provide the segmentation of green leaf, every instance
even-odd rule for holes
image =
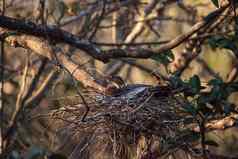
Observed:
[[[208,140],[203,143],[206,145],[218,147],[219,145],[219,144],[212,140]]]
[[[213,79],[209,81],[208,84],[209,85],[215,86],[216,85],[222,85],[223,83],[224,82],[220,79]]]
[[[218,8],[219,8],[219,0],[211,0],[214,5]]]
[[[229,94],[233,93],[234,92],[238,92],[238,82],[234,82],[236,83],[230,83],[227,87],[226,89]]]
[[[10,153],[9,158],[12,159],[22,159],[19,153],[20,152],[18,152],[14,150]]]
[[[193,139],[191,140],[194,141],[198,141],[200,138],[200,134],[195,132],[192,132],[192,134],[189,138]]]
[[[228,38],[221,36],[215,35],[217,36],[214,36],[208,39],[208,44],[213,48],[222,48],[232,50],[232,51],[237,50],[237,46],[235,44],[235,39],[236,41],[235,37],[229,36],[229,38]]]
[[[26,159],[34,159],[40,157],[38,158],[43,158],[44,155],[45,157],[46,151],[41,148],[36,146],[32,146],[28,151],[26,155]]]
[[[220,100],[222,98],[222,94],[221,90],[219,86],[214,86],[211,91],[210,96],[211,99],[214,100]]]
[[[235,106],[234,105],[230,103],[225,101],[222,105],[223,111],[226,115],[228,115],[233,112],[235,112]]]
[[[192,104],[187,104],[184,106],[184,110],[194,116],[196,115],[198,111],[197,110]]]
[[[165,65],[166,65],[166,66],[174,60],[174,56],[171,50],[168,50],[168,51],[161,53],[153,55],[151,58],[156,61]]]
[[[191,79],[190,77],[189,83],[192,88],[192,93],[194,93],[195,94],[200,92],[201,84],[199,77],[196,75],[194,75]]]
[[[207,103],[211,101],[212,100],[209,95],[203,95],[199,97],[197,103],[198,101],[198,105],[202,105]]]
[[[177,76],[171,76],[169,79],[171,83],[172,87],[177,88],[178,88],[182,87],[186,84],[181,80],[182,79]]]

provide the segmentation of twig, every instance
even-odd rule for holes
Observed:
[[[103,2],[103,5],[102,10],[100,15],[99,16],[95,26],[95,28],[89,37],[89,41],[91,41],[97,32],[98,28],[104,17],[104,16],[106,9],[106,3],[108,3],[104,0],[103,0],[102,4]]]
[[[20,46],[31,50],[39,55],[43,56],[47,58],[53,63],[56,65],[60,64],[61,65],[65,68],[70,71],[71,75],[73,73],[74,78],[75,78],[83,83],[85,87],[89,87],[93,88],[102,92],[105,92],[105,89],[108,83],[103,79],[96,79],[90,75],[87,71],[80,67],[76,64],[59,48],[51,46],[47,41],[31,36],[28,36],[24,35],[22,36],[12,36],[7,38],[6,41],[17,46]],[[57,56],[57,59],[54,57]]]
[[[50,26],[37,25],[34,23],[27,21],[20,20],[12,18],[5,16],[0,16],[0,27],[7,28],[11,30],[16,30],[22,33],[42,37],[55,42],[63,42],[69,44],[78,48],[84,51],[96,59],[104,62],[108,62],[112,58],[126,57],[141,58],[148,58],[152,56],[157,53],[162,53],[177,46],[187,39],[199,30],[208,24],[213,22],[216,17],[220,15],[228,6],[227,5],[218,9],[210,14],[200,22],[196,24],[187,32],[179,36],[167,43],[162,45],[155,52],[151,50],[141,49],[112,49],[107,51],[103,51],[86,40],[79,39],[78,37],[70,33],[54,27]],[[130,39],[130,36],[127,38]]]
[[[24,99],[23,101],[25,91],[26,89],[27,75],[29,64],[29,59],[27,59],[26,62],[26,64],[22,78],[20,90],[18,94],[16,104],[16,108],[11,117],[10,122],[9,120],[9,125],[6,132],[3,137],[3,144],[5,148],[7,148],[9,143],[12,138],[12,137],[15,133],[17,124],[19,118],[18,118],[23,108],[24,104]]]
[[[1,116],[0,114],[1,118],[0,116],[1,121],[5,121],[4,120],[4,69],[5,71],[4,66],[4,62],[5,58],[4,60],[5,53],[4,52],[5,50],[4,45],[4,41],[6,40],[2,39],[1,42],[1,56],[0,63],[3,67],[0,70],[1,70],[0,74],[1,78],[0,77],[1,84],[0,82],[1,88],[0,96],[1,94],[0,101],[0,110]],[[2,0],[2,11],[1,15],[4,16],[5,12],[5,6],[6,8],[5,0]],[[1,141],[0,148],[1,153],[3,152],[6,147]],[[3,122],[2,122],[0,132],[2,136],[3,131],[2,130],[3,126]]]
[[[44,91],[45,93],[49,88],[50,83],[51,83],[56,79],[58,74],[57,70],[53,69],[54,70],[51,70],[49,74],[47,76],[41,83],[40,87],[33,91],[35,92],[32,92],[32,95],[27,98],[25,102],[25,108],[31,108],[33,107],[33,103],[35,104],[39,102],[41,98],[42,99],[45,95]]]
[[[209,32],[210,33],[226,19],[226,16],[225,15],[229,15],[229,9],[227,4],[225,9],[224,7],[223,13],[224,11],[225,13],[226,14],[223,16],[221,16],[221,13],[219,14],[215,17],[214,17],[213,21],[216,21],[213,23],[209,23],[210,25],[205,26],[203,30],[197,31],[201,33],[207,32],[209,36]],[[180,76],[183,72],[189,65],[193,60],[194,59],[202,52],[200,51],[198,52],[193,53],[195,52],[193,52],[186,57],[185,60],[184,64],[177,68],[177,75],[179,75]],[[203,36],[203,38],[201,37],[194,40],[200,40],[198,41],[201,45],[206,39],[206,36]],[[213,14],[212,16],[214,16]],[[200,36],[199,34],[198,36]]]
[[[145,106],[145,105],[151,98],[154,94],[152,93],[150,96],[145,99],[146,100],[134,109],[132,111],[128,112],[129,115],[133,114],[137,112],[142,108]]]

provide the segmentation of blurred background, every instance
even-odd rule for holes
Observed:
[[[5,0],[5,15],[19,19],[32,21],[39,24],[48,25],[54,25],[83,39],[89,39],[94,45],[106,50],[114,48],[126,48],[135,47],[155,50],[165,43],[190,30],[191,27],[217,8],[211,0],[160,0],[156,1],[150,0]],[[58,153],[56,158],[73,158],[76,150],[83,149],[84,143],[89,139],[88,134],[81,134],[76,137],[62,133],[58,134],[57,132],[61,127],[57,122],[49,120],[43,116],[48,113],[53,109],[59,108],[63,105],[73,104],[78,102],[77,92],[72,77],[65,71],[56,67],[52,62],[47,61],[42,57],[26,49],[11,46],[5,42],[4,57],[4,65],[0,65],[1,71],[4,67],[4,76],[0,77],[1,81],[4,80],[3,94],[4,108],[1,104],[1,109],[3,109],[2,118],[3,134],[7,128],[17,108],[16,104],[18,100],[19,92],[21,92],[22,76],[24,74],[26,62],[29,67],[27,71],[26,82],[27,87],[30,87],[33,78],[41,71],[38,81],[34,87],[34,91],[40,90],[46,78],[52,75],[52,82],[47,83],[47,87],[41,93],[40,98],[31,99],[31,94],[25,94],[27,97],[25,107],[21,112],[21,117],[17,119],[17,133],[14,134],[9,151],[9,158],[23,158],[30,159],[35,157],[41,158],[46,154]],[[233,50],[228,47],[220,47],[215,45],[214,41],[215,36],[219,35],[227,37],[232,34],[237,27],[233,20],[234,20],[231,12],[220,26],[214,29],[210,36],[198,33],[191,38],[198,36],[201,39],[206,38],[205,42],[193,46],[191,50],[189,45],[194,45],[192,40],[187,40],[178,46],[171,50],[172,58],[164,57],[157,57],[144,59],[128,58],[122,58],[114,59],[107,63],[96,60],[83,51],[65,44],[54,44],[58,47],[62,48],[76,64],[83,67],[94,76],[99,75],[104,77],[111,76],[120,76],[126,84],[142,84],[157,85],[158,81],[152,73],[157,73],[167,76],[184,66],[187,65],[183,71],[181,77],[185,81],[190,79],[194,75],[199,75],[202,85],[206,86],[208,81],[214,78],[218,77],[225,81],[230,81],[232,72],[236,71],[238,65],[236,56]],[[238,155],[238,131],[237,126],[220,131],[215,131],[207,134],[207,137],[219,143],[218,147],[211,147],[217,154],[236,158]],[[92,152],[88,154],[77,151],[78,155],[82,153],[82,158],[110,158],[110,152],[113,151],[103,146],[111,139],[103,138],[101,133],[102,141],[98,139],[98,142],[91,147]],[[229,101],[238,106],[238,91],[229,95]],[[190,59],[189,65],[185,64],[190,52],[197,54],[195,58]],[[234,76],[232,81],[236,81],[238,77]],[[221,8],[223,1],[218,1]],[[237,40],[233,43],[238,47]],[[175,158],[185,158],[182,155]],[[78,85],[82,87],[79,80]]]

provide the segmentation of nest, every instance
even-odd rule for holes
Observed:
[[[71,136],[77,135],[81,132],[85,132],[92,135],[95,131],[102,130],[106,133],[112,136],[118,134],[119,140],[123,137],[126,142],[130,143],[143,134],[143,136],[156,137],[162,144],[160,144],[160,151],[162,155],[169,150],[184,147],[188,147],[191,142],[191,136],[195,134],[187,128],[192,124],[195,123],[193,117],[186,112],[184,108],[189,102],[179,93],[172,93],[168,87],[158,87],[143,85],[134,85],[123,88],[113,95],[106,95],[93,91],[86,92],[83,94],[86,104],[82,101],[75,105],[66,105],[56,110],[52,113],[51,117],[58,120],[56,121],[63,121],[63,132],[70,133]],[[86,107],[90,107],[90,109],[83,121],[82,117],[85,113]]]

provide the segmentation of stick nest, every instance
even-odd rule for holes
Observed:
[[[82,117],[86,109],[85,103],[78,99],[78,104],[66,105],[57,110],[52,113],[51,117],[55,119],[62,119],[57,121],[63,121],[63,131],[69,132],[73,135],[83,131],[84,132],[92,133],[99,129],[111,134],[115,131],[120,134],[129,135],[132,139],[134,134],[152,135],[159,137],[163,141],[169,141],[175,145],[174,142],[178,142],[177,146],[186,145],[186,140],[191,140],[186,136],[192,134],[188,128],[193,124],[195,124],[193,117],[187,113],[184,109],[189,102],[180,94],[172,93],[168,87],[158,87],[143,85],[132,85],[119,89],[114,95],[107,95],[99,93],[95,91],[90,91],[83,93],[84,99],[86,101],[86,105],[90,108],[84,121],[82,121]]]

